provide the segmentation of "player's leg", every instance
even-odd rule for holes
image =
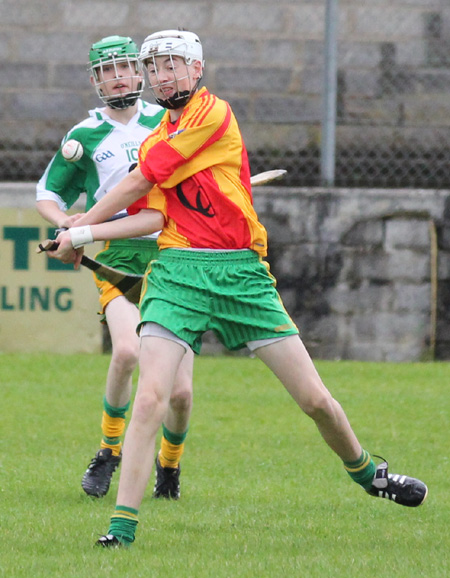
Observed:
[[[110,333],[112,349],[106,384],[106,398],[109,404],[115,407],[121,407],[126,405],[130,402],[132,387],[132,375],[138,361],[140,345],[136,329],[139,322],[139,313],[138,308],[123,296],[119,296],[110,302],[106,308],[106,319]]]
[[[299,336],[293,335],[269,345],[256,349],[255,353],[273,372],[280,380],[303,411],[314,420],[323,437],[332,450],[344,461],[354,462],[361,454],[361,447],[351,427],[341,406],[331,395],[323,383],[316,369]]]
[[[170,399],[168,411],[163,424],[163,434],[161,440],[161,446],[155,461],[156,467],[156,479],[153,494],[155,498],[163,498],[178,499],[180,495],[180,461],[184,451],[184,444],[188,429],[190,416],[192,408],[193,392],[192,381],[194,353],[188,349],[179,367]]]
[[[185,347],[168,339],[150,336],[141,337],[141,348],[139,365],[140,373],[131,419],[126,432],[123,449],[123,454],[116,508],[112,517],[108,535],[99,540],[100,545],[110,546],[113,536],[126,545],[134,541],[138,512],[151,473],[154,457],[156,435],[166,415],[174,381],[179,366],[185,354]]]
[[[139,339],[136,333],[136,328],[139,321],[138,308],[120,294],[107,303],[105,311],[106,319],[111,337],[112,353],[106,381],[106,389],[103,401],[102,426],[102,437],[99,450],[89,465],[82,479],[82,487],[87,494],[98,497],[104,496],[108,491],[113,473],[120,463],[121,458],[122,438],[125,428],[126,413],[129,407],[132,387],[132,375],[137,363],[139,352]]]
[[[323,383],[306,349],[298,336],[291,336],[255,350],[256,355],[274,372],[303,411],[313,419],[326,443],[342,460],[345,468],[354,481],[358,483],[372,495],[390,499],[402,505],[414,507],[423,503],[427,494],[427,486],[419,480],[405,476],[388,473],[386,461],[377,467],[368,452],[362,448],[341,406],[331,395]]]
[[[362,448],[342,408],[326,388],[300,338],[296,327],[283,306],[274,284],[268,265],[249,255],[236,253],[228,257],[227,272],[214,287],[215,298],[221,307],[216,307],[215,329],[225,344],[231,348],[240,347],[243,339],[278,377],[303,411],[314,420],[326,443],[339,456],[352,479],[373,495],[382,495],[407,506],[418,506],[424,501],[427,491],[426,486],[418,480],[404,476],[391,476],[387,471],[387,463],[381,464],[377,467],[369,453]]]

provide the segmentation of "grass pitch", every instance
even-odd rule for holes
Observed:
[[[80,487],[81,478],[100,441],[100,419],[108,356],[0,355],[0,371],[2,386],[0,497],[0,575],[15,578],[163,577],[168,578],[273,578],[284,577],[325,578],[444,577],[450,575],[449,424],[450,363],[388,364],[345,362],[317,362],[317,367],[329,389],[343,405],[364,447],[389,459],[391,471],[421,477],[429,485],[429,498],[421,508],[411,509],[367,496],[347,475],[335,455],[325,446],[312,422],[303,415],[279,383],[257,359],[200,357],[196,360],[194,408],[182,466],[182,496],[180,502],[154,501],[149,487],[141,509],[136,544],[129,550],[108,551],[92,547],[98,536],[106,532],[115,501],[118,478],[116,473],[108,496],[99,500],[88,498]]]

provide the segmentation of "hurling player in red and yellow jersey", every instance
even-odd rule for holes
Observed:
[[[198,87],[204,70],[201,41],[191,32],[170,30],[149,35],[141,48],[140,57],[147,69],[150,86],[158,103],[168,109],[159,126],[140,147],[139,165],[77,222],[75,227],[58,237],[61,247],[54,256],[79,263],[80,256],[74,250],[93,240],[137,235],[161,229],[158,258],[149,265],[140,304],[141,318],[140,327],[141,345],[139,382],[132,416],[125,438],[117,502],[108,533],[96,542],[103,547],[128,546],[134,541],[138,512],[152,468],[156,434],[166,413],[176,372],[187,350],[200,351],[202,334],[211,329],[229,349],[248,347],[274,372],[302,410],[313,420],[328,446],[338,455],[350,477],[372,495],[387,498],[407,506],[418,506],[426,499],[427,486],[415,478],[388,474],[386,461],[376,466],[371,456],[362,448],[342,408],[325,387],[298,334],[298,330],[285,310],[263,258],[266,254],[266,233],[253,208],[247,153],[235,118],[228,103]],[[119,221],[103,222],[125,206],[132,215]]]

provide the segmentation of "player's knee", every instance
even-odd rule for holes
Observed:
[[[331,395],[326,391],[321,391],[313,396],[302,406],[302,410],[311,418],[316,421],[320,420],[327,417],[334,415],[334,401]]]
[[[122,367],[132,370],[135,368],[138,362],[139,354],[139,347],[132,343],[131,343],[124,340],[114,345],[112,353],[112,357],[116,364],[120,365]]]
[[[192,405],[192,388],[186,388],[184,389],[175,391],[170,398],[170,405],[173,411],[177,413],[183,413],[189,411]]]
[[[155,425],[162,423],[163,419],[167,412],[168,404],[166,400],[161,398],[153,391],[147,392],[138,392],[134,401],[133,410],[133,419],[138,421],[143,424],[151,423]]]

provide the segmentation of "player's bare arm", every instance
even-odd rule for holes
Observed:
[[[52,200],[40,200],[36,202],[36,207],[40,215],[58,228],[68,228],[74,224],[84,213],[77,213],[72,215],[68,215],[60,209],[57,202]]]
[[[163,227],[164,221],[163,215],[158,211],[150,209],[145,209],[131,216],[120,219],[93,225],[76,226],[66,231],[60,233],[55,240],[59,245],[57,250],[48,252],[49,256],[56,258],[65,263],[74,263],[76,269],[79,266],[83,252],[83,245],[91,242],[138,237],[151,234],[158,231]]]
[[[119,183],[114,187],[97,203],[84,215],[75,223],[76,226],[91,225],[103,223],[120,211],[128,207],[149,192],[154,183],[149,182],[143,175],[139,167],[132,171]]]

